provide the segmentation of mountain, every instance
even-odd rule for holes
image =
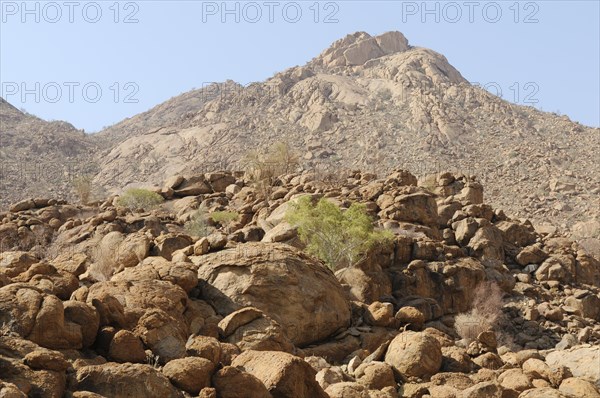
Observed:
[[[596,159],[600,141],[600,130],[573,122],[567,117],[513,104],[471,84],[440,54],[428,49],[411,46],[400,32],[390,32],[374,37],[360,31],[337,41],[306,65],[290,68],[265,81],[244,87],[230,82],[214,86],[209,90],[214,97],[195,110],[188,107],[190,93],[170,100],[153,111],[166,124],[146,126],[147,117],[138,122],[132,117],[122,129],[119,124],[100,135],[122,136],[122,141],[111,149],[103,159],[96,182],[119,189],[128,184],[157,184],[170,174],[235,167],[250,149],[262,149],[277,141],[287,142],[302,154],[304,167],[360,168],[380,173],[399,167],[410,169],[420,177],[446,170],[475,175],[486,185],[489,201],[514,216],[530,218],[537,223],[551,223],[563,229],[575,226],[580,236],[600,236],[598,213],[600,206],[600,168]],[[171,109],[178,114],[163,115]]]
[[[70,189],[72,176],[83,172],[96,174],[98,171],[88,159],[96,155],[98,147],[96,141],[65,121],[46,121],[18,109],[0,97],[0,204],[4,205],[28,197],[45,197],[64,196]]]
[[[577,238],[600,237],[600,167],[596,159],[600,141],[600,129],[587,127],[561,116],[510,103],[470,83],[440,54],[429,49],[411,46],[400,32],[390,32],[374,37],[364,32],[357,32],[339,40],[305,65],[290,68],[264,81],[244,86],[228,81],[176,96],[148,111],[125,120],[91,137],[77,137],[75,147],[84,150],[89,143],[96,149],[88,154],[98,172],[94,183],[114,193],[133,185],[158,185],[170,175],[243,167],[239,163],[251,150],[264,150],[275,142],[286,142],[300,154],[303,168],[349,169],[358,168],[381,174],[400,167],[412,170],[421,180],[432,173],[447,171],[477,176],[486,186],[486,200],[515,217],[529,218],[537,224],[551,224],[563,230],[571,229]],[[17,193],[31,195],[26,187]]]

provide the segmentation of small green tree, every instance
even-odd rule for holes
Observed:
[[[157,193],[146,189],[136,188],[131,188],[118,198],[117,205],[134,210],[139,209],[149,210],[156,207],[164,201],[163,197]]]
[[[391,232],[375,230],[371,219],[367,213],[364,205],[353,203],[347,210],[343,211],[335,204],[324,198],[313,205],[310,199],[308,196],[299,199],[286,214],[286,220],[291,224],[297,226],[300,239],[306,244],[306,250],[323,261],[330,269],[334,270],[355,265],[364,258],[375,245],[391,240],[393,236]]]

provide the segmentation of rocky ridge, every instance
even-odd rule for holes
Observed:
[[[484,202],[483,185],[469,176],[443,173],[425,187],[418,185],[416,175],[397,169],[381,179],[369,172],[352,171],[333,183],[309,172],[279,176],[266,199],[242,173],[222,172],[173,176],[156,189],[166,200],[158,209],[147,211],[121,208],[115,195],[88,207],[50,199],[26,199],[0,215],[0,392],[2,396],[79,397],[320,397],[359,398],[600,397],[600,263],[571,241],[553,232],[537,231],[529,221],[512,219]],[[303,251],[295,228],[283,220],[290,203],[305,195],[315,199],[324,197],[345,209],[353,202],[363,203],[378,227],[393,232],[393,242],[378,247],[358,265],[333,272]],[[482,330],[469,340],[457,335],[457,316],[470,310],[478,287],[487,280],[502,288],[501,321],[494,330]],[[214,222],[203,236],[192,235],[184,226],[199,209],[207,213],[224,210],[238,212],[239,219],[225,226]]]

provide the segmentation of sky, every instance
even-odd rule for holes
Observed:
[[[242,84],[264,80],[287,68],[306,63],[338,39],[358,30],[374,35],[393,30],[402,31],[411,45],[430,48],[442,54],[467,79],[512,102],[566,115],[575,121],[594,127],[600,126],[600,1],[301,1],[10,1],[0,0],[0,95],[16,107],[48,120],[65,120],[88,132],[94,132],[148,109],[172,97],[195,88],[230,79]]]

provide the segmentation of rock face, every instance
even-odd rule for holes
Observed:
[[[296,345],[301,346],[321,340],[349,325],[350,310],[339,283],[331,272],[313,259],[286,245],[280,244],[248,243],[242,250],[230,249],[205,256],[198,271],[198,278],[207,282],[202,287],[203,294],[223,316],[244,306],[252,306],[258,308],[281,324],[290,340]]]

